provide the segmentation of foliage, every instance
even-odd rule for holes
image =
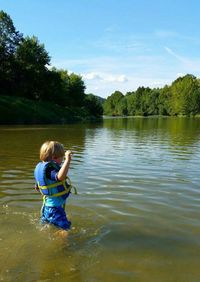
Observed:
[[[73,73],[69,74],[67,70],[59,70],[55,68],[49,69],[47,65],[50,65],[50,57],[43,44],[42,45],[35,36],[24,38],[15,28],[11,18],[4,12],[0,10],[0,91],[1,95],[24,97],[34,101],[48,101],[61,106],[70,108],[75,107],[86,107],[85,102],[85,85],[82,77]]]
[[[103,108],[101,103],[98,98],[97,96],[96,98],[96,96],[92,94],[89,94],[85,96],[85,99],[84,104],[86,108],[89,112],[89,114],[90,114],[97,117],[100,116],[102,116],[103,112]]]
[[[139,87],[135,92],[128,92],[124,97],[121,92],[117,91],[107,98],[104,104],[104,113],[107,115],[138,115],[142,116],[157,115],[195,115],[200,113],[200,80],[193,75],[187,74],[186,76],[180,77],[173,82],[171,86],[165,86],[159,89],[152,89],[143,87]]]
[[[185,115],[196,114],[199,112],[199,108],[200,106],[198,102],[199,102],[200,95],[199,97],[200,90],[199,83],[195,76],[191,75],[187,75],[183,77],[180,77],[172,83],[170,90],[171,90],[171,102],[170,100],[171,106],[171,115],[179,115],[177,114]]]
[[[16,50],[17,47],[23,40],[22,34],[21,34],[17,31],[16,30],[11,19],[9,15],[2,11],[0,11],[0,86],[1,94],[6,93],[4,94],[10,93],[10,94],[14,92],[13,88],[15,83],[14,68],[15,64],[14,59],[14,54]]]
[[[81,77],[82,76],[77,75],[73,73],[69,75],[69,105],[72,106],[82,106],[85,96],[84,92],[86,87],[85,86],[83,81]]]
[[[87,109],[78,107],[65,108],[61,106],[53,104],[53,103],[45,101],[34,101],[23,97],[9,96],[4,96],[0,95],[0,124],[13,124],[13,122],[17,124],[52,123],[62,123],[87,120],[92,118],[88,114]]]
[[[0,52],[1,56],[0,58],[4,60],[4,59],[9,57],[9,56],[14,54],[15,51],[17,46],[19,45],[23,38],[21,34],[17,31],[16,30],[11,19],[9,15],[3,11],[0,11]]]
[[[112,115],[114,116],[119,115],[121,114],[122,106],[120,107],[118,104],[120,103],[124,96],[120,91],[115,91],[114,93],[105,100],[103,107],[104,107],[104,111],[105,115]]]
[[[44,82],[46,82],[47,74],[48,71],[46,67],[50,63],[50,58],[47,52],[44,47],[44,45],[39,43],[38,39],[34,35],[32,38],[26,37],[23,41],[17,48],[15,53],[15,57],[16,63],[17,68],[15,68],[16,72],[16,89],[15,93],[18,93],[18,95],[23,96],[30,99],[36,100],[46,98],[48,97]]]
[[[136,114],[136,95],[135,97],[134,92],[132,92],[128,93],[125,97],[125,98],[127,102],[127,114],[131,116],[137,115]]]

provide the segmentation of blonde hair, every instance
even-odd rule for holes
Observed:
[[[60,143],[56,141],[47,141],[41,146],[40,151],[40,159],[43,161],[50,161],[54,158],[56,158],[63,157],[65,153],[64,146]]]

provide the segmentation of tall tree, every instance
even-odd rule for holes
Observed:
[[[127,96],[125,97],[127,101],[127,114],[131,116],[134,116],[136,112],[136,100],[135,93],[133,92],[129,92],[125,95]]]
[[[171,95],[172,97],[171,93],[170,88],[168,85],[166,85],[158,91],[161,93],[159,94],[158,103],[159,115],[170,115],[172,111],[171,106]]]
[[[182,114],[184,115],[188,115],[194,111],[195,112],[197,111],[196,110],[192,108],[196,106],[193,102],[193,107],[191,103],[195,92],[195,96],[197,97],[200,89],[199,84],[195,76],[188,74],[186,76],[180,77],[173,82],[170,88],[171,94],[172,94],[171,99],[171,107],[172,111],[171,114],[174,115],[178,115]],[[196,102],[199,99],[195,99]]]
[[[50,62],[50,58],[43,44],[40,44],[36,36],[30,37],[26,37],[16,50],[16,54],[15,56],[18,67],[17,76],[18,74],[18,80],[20,84],[18,90],[19,94],[31,99],[41,99],[48,98],[48,95],[46,91],[45,83],[46,78],[47,66]]]
[[[23,36],[18,30],[17,32],[15,28],[12,20],[8,14],[1,10],[0,13],[0,51],[1,59],[5,59],[5,57],[10,57],[8,56],[13,55],[18,45],[22,42],[23,38]]]
[[[82,106],[84,101],[85,95],[85,89],[86,89],[83,79],[82,81],[82,77],[74,73],[71,73],[69,76],[69,101],[68,101],[70,106]]]
[[[102,115],[103,113],[103,108],[101,103],[95,95],[91,94],[87,94],[86,96],[85,94],[85,100],[84,104],[86,108],[89,112],[92,115],[98,117]]]
[[[123,99],[124,95],[119,91],[115,91],[115,92],[111,94],[112,95],[108,97],[104,103],[103,108],[104,106],[104,111],[106,115],[111,115],[115,116],[116,115],[120,115],[119,109],[121,111],[120,107],[118,107],[119,102],[120,104],[121,99]]]
[[[17,31],[16,30],[12,21],[9,15],[3,11],[0,11],[0,83],[1,93],[4,94],[8,95],[12,95],[14,91],[13,88],[15,81],[15,76],[13,70],[14,70],[13,66],[15,62],[14,61],[14,54],[17,48],[23,40],[23,36]]]

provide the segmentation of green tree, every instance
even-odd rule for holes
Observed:
[[[127,107],[127,99],[124,97],[122,97],[116,105],[115,107],[117,115],[126,115],[128,114]]]
[[[131,92],[129,92],[127,96],[126,94],[126,97],[125,97],[127,101],[127,114],[131,116],[134,116],[136,112],[136,96],[134,92],[129,93]]]
[[[159,105],[158,107],[159,101],[159,94],[160,94],[158,90],[157,89],[153,89],[145,95],[147,95],[147,110],[146,114],[149,115],[158,115],[159,113]]]
[[[43,100],[49,98],[48,92],[45,86],[46,82],[47,73],[48,71],[47,66],[50,62],[50,58],[43,44],[40,44],[36,36],[30,37],[26,37],[16,50],[15,56],[17,65],[18,66],[17,71],[18,78],[19,84],[18,91],[18,95],[22,95],[27,98],[39,100]]]
[[[195,115],[200,113],[200,88],[199,88],[195,90],[191,96],[192,97],[188,97],[188,100],[190,101],[187,102],[188,106],[188,113],[186,114]]]
[[[197,93],[199,92],[199,84],[195,76],[188,74],[186,76],[180,77],[173,82],[170,88],[171,94],[171,102],[170,100],[171,106],[171,114],[174,115],[188,115],[193,112],[196,112],[195,106],[194,102],[191,104],[194,94],[197,98],[198,97]],[[197,102],[198,102],[198,98],[193,100]]]
[[[27,69],[34,69],[38,72],[42,70],[43,71],[50,62],[50,58],[47,51],[45,50],[45,46],[39,42],[38,38],[34,36],[31,37],[27,36],[19,46],[16,50],[16,56],[19,62]]]
[[[103,113],[103,109],[102,105],[99,100],[95,95],[91,94],[86,94],[88,95],[85,95],[84,105],[91,115],[98,117],[102,115]]]
[[[50,71],[54,73],[54,80],[53,80],[55,87],[54,87],[50,90],[54,92],[54,98],[56,103],[63,106],[70,106],[70,78],[67,70],[61,69],[57,70],[55,67]]]
[[[118,106],[119,103],[122,98],[123,100],[124,95],[119,91],[115,91],[115,92],[111,94],[112,95],[108,97],[104,103],[103,108],[104,106],[104,113],[107,115],[114,115],[112,116],[120,115],[120,113],[121,109]]]
[[[142,87],[140,87],[136,90],[135,95],[135,110],[136,108],[135,114],[138,115],[147,115],[147,111],[148,105],[147,96],[151,90],[151,89],[147,87],[148,88]]]
[[[85,94],[85,89],[86,89],[83,79],[82,81],[82,77],[74,73],[71,73],[69,76],[69,105],[72,106],[82,106],[84,102]]]
[[[41,87],[42,91],[40,96],[40,100],[49,101],[54,103],[58,105],[64,106],[66,103],[66,95],[63,81],[61,78],[60,73],[55,69],[51,69],[53,70],[48,70],[43,74],[44,81],[43,85]]]
[[[0,13],[0,58],[3,59],[3,60],[11,55],[13,55],[18,45],[22,42],[23,38],[23,35],[18,32],[20,31],[16,31],[12,20],[8,14],[1,10]]]
[[[77,75],[73,73],[69,74],[67,70],[61,69],[56,69],[55,67],[51,69],[51,73],[49,75],[48,73],[49,81],[48,83],[49,87],[48,94],[49,92],[52,99],[51,100],[53,101],[57,104],[68,107],[79,107],[84,105],[85,93],[84,94],[85,88],[85,86],[81,76]]]
[[[159,115],[170,115],[172,111],[171,106],[171,102],[170,104],[171,99],[171,95],[172,96],[170,91],[170,87],[166,85],[158,91],[161,93],[159,94],[158,103],[158,111]]]
[[[14,59],[14,54],[16,50],[16,49],[23,40],[23,36],[17,31],[16,30],[11,19],[9,15],[3,11],[0,11],[0,84],[1,94],[12,95],[13,95],[14,91],[13,86],[14,88],[15,83],[14,64],[15,64]]]
[[[190,86],[192,88],[188,89],[187,94],[185,94],[183,103],[183,107],[182,111],[184,115],[195,115],[199,113],[200,113],[200,86],[198,80],[195,78],[192,82]]]

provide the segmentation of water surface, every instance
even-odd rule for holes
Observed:
[[[77,281],[146,281],[150,282],[163,281],[200,281],[200,214],[199,210],[200,200],[199,170],[200,160],[200,120],[196,118],[120,118],[116,119],[104,119],[102,123],[59,125],[21,126],[0,126],[0,149],[2,161],[0,165],[0,222],[1,226],[0,233],[0,281]],[[55,237],[53,229],[43,229],[39,222],[41,202],[41,197],[34,189],[33,170],[38,161],[39,149],[42,143],[50,139],[59,141],[74,152],[69,175],[78,190],[79,194],[70,196],[67,205],[67,212],[73,224],[68,240],[63,241]]]

